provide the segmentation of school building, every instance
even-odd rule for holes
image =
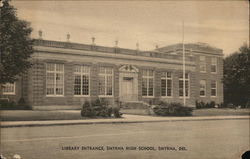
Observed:
[[[14,83],[7,83],[4,88],[0,90],[0,97],[17,102],[22,96],[32,107],[53,106],[81,106],[84,101],[99,98],[104,98],[112,104],[118,101],[123,102],[144,101],[149,103],[158,100],[183,103],[183,96],[185,94],[187,106],[195,106],[195,101],[201,101],[208,102],[213,101],[218,104],[223,102],[223,85],[221,81],[223,74],[223,51],[204,43],[185,43],[185,77],[183,77],[183,44],[177,44],[157,48],[151,51],[143,51],[139,49],[130,49],[120,48],[116,45],[112,47],[99,46],[95,44],[83,44],[68,42],[51,41],[40,39],[35,39],[34,46],[35,51],[31,58],[33,65],[26,74],[21,77]],[[183,87],[185,82],[185,93]]]

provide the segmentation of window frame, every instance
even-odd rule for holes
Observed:
[[[212,80],[211,83],[210,89],[211,93],[210,92],[211,97],[217,97],[217,81],[216,80]],[[215,95],[212,95],[212,91],[214,88],[215,92]],[[213,82],[215,82],[215,88],[212,87]]]
[[[16,83],[16,82],[11,83],[9,82],[7,83],[6,83],[2,86],[7,86],[8,88],[7,84],[8,85],[12,86],[13,84],[13,91],[11,92],[4,92],[4,90],[5,88],[2,89],[2,94],[5,95],[16,95],[16,87],[15,89],[16,85],[15,87]]]
[[[199,56],[199,62],[200,66],[199,64],[199,70],[200,72],[205,73],[207,69],[206,66],[206,56]],[[201,70],[201,66],[203,65],[204,66],[204,70]],[[204,58],[204,60],[201,59]]]
[[[100,68],[99,66],[98,81],[98,97],[103,97],[107,98],[114,97],[114,68],[109,66],[101,66]],[[107,68],[110,68],[112,71],[111,75],[112,77],[112,81],[111,79],[112,83],[111,85],[112,87],[112,95],[107,95],[107,78],[110,74],[108,76],[107,72]],[[100,85],[99,87],[100,81],[100,75],[104,76],[105,81],[104,82],[104,95],[100,95]],[[105,72],[106,73],[100,73],[100,69],[103,68],[104,68]]]
[[[199,96],[202,97],[206,97],[206,87],[207,89],[206,84],[206,80],[202,80],[204,79],[200,80],[199,85],[200,86],[199,89],[200,87],[199,92]],[[201,82],[204,81],[204,95],[201,95]]]
[[[190,98],[190,73],[186,73],[188,76],[187,80],[185,77],[185,81],[188,81],[188,88],[187,86],[188,90],[188,96],[185,96],[185,98]],[[180,97],[180,83],[179,83],[181,79],[183,81],[184,77],[183,78],[183,74],[181,74],[182,78],[180,78],[180,75],[178,78],[178,88],[179,86],[178,91],[179,95],[178,93],[179,98],[184,98],[184,92],[182,97],[181,95]],[[184,81],[183,84],[184,86]],[[185,76],[186,78],[186,75]],[[186,82],[185,83],[186,85]],[[183,87],[182,88],[183,90]]]
[[[173,73],[169,71],[165,72],[161,72],[165,74],[165,75],[163,78],[161,74],[161,83],[163,79],[164,80],[166,81],[166,89],[165,87],[166,91],[165,89],[166,93],[165,91],[166,95],[164,96],[162,96],[162,83],[160,84],[161,88],[161,93],[160,91],[161,97],[162,98],[172,98],[173,96]],[[170,80],[171,80],[171,96],[169,96],[167,95],[168,91],[167,90],[168,86],[167,81]],[[170,73],[171,75],[171,77],[167,77],[167,73]]]
[[[74,91],[73,93],[74,97],[89,97],[90,95],[90,87],[91,89],[90,84],[90,70],[91,70],[90,66],[86,65],[74,65],[74,74],[73,72],[74,76],[74,82],[73,87],[74,85],[73,89]],[[75,94],[75,79],[76,75],[80,75],[81,79],[80,86],[80,90],[81,94],[79,95]],[[88,95],[84,95],[83,92],[83,75],[88,75]],[[85,66],[86,67],[88,68],[88,73],[86,73],[83,71]],[[80,67],[80,72],[76,72],[75,69],[76,67]]]
[[[64,97],[65,85],[65,77],[64,72],[65,74],[64,69],[65,71],[64,66],[64,64],[62,63],[53,63],[50,62],[46,63],[46,69],[45,67],[46,71],[46,90],[45,94],[46,92],[46,97]],[[47,83],[48,85],[47,81],[48,83],[47,79],[47,75],[48,71],[49,73],[53,73],[54,75],[54,80],[53,78],[54,82],[53,88],[54,90],[54,94],[47,94],[47,88],[48,90]],[[62,87],[63,91],[62,89],[62,94],[56,94],[56,74],[58,73],[63,75]],[[54,69],[53,71],[49,71],[47,70],[48,66],[48,64],[53,64]],[[62,65],[62,73],[61,71],[57,71],[56,68],[57,65]]]
[[[210,68],[211,66],[210,71],[212,74],[216,74],[217,73],[218,65],[218,59],[215,57],[211,57],[211,64]],[[215,72],[212,72],[212,67],[215,66]],[[214,60],[216,61],[213,61]]]
[[[146,79],[147,84],[146,87],[147,91],[147,95],[143,95],[143,85],[142,88],[142,97],[145,98],[154,98],[155,96],[155,92],[154,88],[155,84],[155,78],[154,80],[155,75],[155,71],[153,70],[147,69],[143,69],[142,72],[142,85],[143,83],[143,78]],[[149,79],[153,79],[153,95],[151,96],[149,96]],[[149,73],[151,70],[153,74],[151,77],[149,74]],[[143,71],[146,71],[146,75],[143,75]]]

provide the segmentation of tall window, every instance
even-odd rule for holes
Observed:
[[[206,80],[200,80],[200,95],[201,97],[205,97],[206,95]]]
[[[162,72],[161,79],[161,96],[165,97],[163,96],[171,97],[172,95],[172,73],[170,72],[164,72],[163,74]]]
[[[199,57],[200,63],[200,72],[206,72],[206,60],[205,56],[201,56]]]
[[[212,80],[214,81],[211,81],[211,96],[216,97],[217,93],[217,85],[216,81]]]
[[[154,71],[150,70],[143,70],[142,73],[142,96],[154,96],[154,90],[153,92],[154,84]]]
[[[7,83],[3,85],[3,90],[2,91],[4,95],[15,95],[15,83]]]
[[[184,87],[183,89],[184,84],[184,80],[183,75],[182,73],[179,77],[179,96],[182,97],[184,96],[184,90],[183,92]],[[189,75],[187,72],[185,75],[185,96],[188,97],[189,95]]]
[[[213,57],[215,58],[211,58],[211,73],[216,73],[217,71],[217,58]]]
[[[113,94],[113,68],[109,67],[100,67],[99,76],[99,95],[104,96],[112,96]]]
[[[85,66],[77,65],[75,66],[74,77],[74,95],[89,95],[89,90],[90,72],[90,68],[89,66]]]
[[[46,68],[46,94],[49,95],[56,95],[54,96],[60,95],[58,96],[63,95],[64,91],[64,65],[62,64],[47,63]]]

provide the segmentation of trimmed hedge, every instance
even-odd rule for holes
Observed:
[[[160,104],[154,106],[153,109],[153,110],[156,115],[163,116],[190,116],[192,115],[192,111],[193,109],[189,107],[183,106],[182,104],[178,103],[166,103],[163,102],[159,103]]]
[[[113,107],[109,106],[107,101],[98,99],[97,100],[89,102],[90,101],[85,101],[85,102],[82,107],[81,114],[82,117],[111,117],[112,115],[117,118],[120,118],[122,114],[118,111],[120,111],[120,108],[118,107]]]
[[[13,102],[15,101],[10,101],[2,99],[0,101],[0,110],[32,110],[32,107],[26,103],[25,99],[24,98],[20,98],[20,101],[19,99],[18,103]]]

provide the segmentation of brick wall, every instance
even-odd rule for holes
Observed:
[[[223,75],[223,58],[221,57],[217,57],[217,73],[211,73],[211,60],[212,56],[206,56],[206,71],[205,73],[201,73],[199,70],[199,65],[200,65],[199,61],[199,57],[198,55],[196,59],[197,61],[196,71],[197,73],[197,84],[196,82],[197,89],[197,100],[205,102],[205,103],[213,101],[219,104],[223,102],[223,85],[222,81]],[[204,97],[200,97],[199,93],[200,87],[200,83],[199,85],[200,80],[206,80],[206,96]],[[215,97],[211,97],[211,81],[214,80],[217,82],[217,96]]]

